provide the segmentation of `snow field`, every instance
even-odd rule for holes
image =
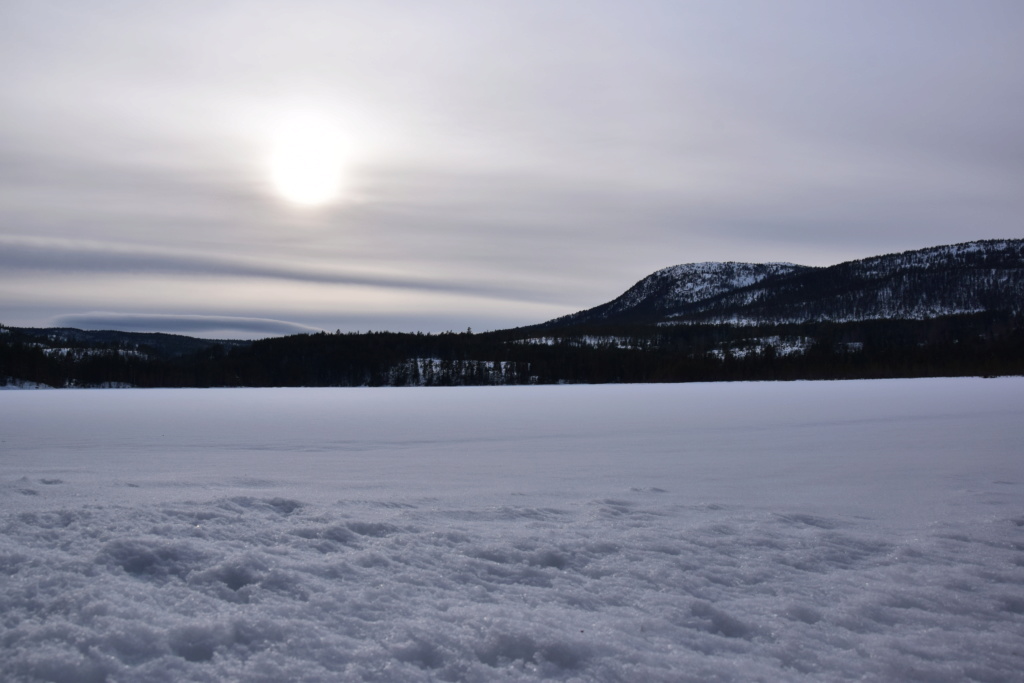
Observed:
[[[545,680],[614,681],[869,680],[1020,681],[1024,662],[1024,469],[1020,453],[1024,381],[1012,378],[824,383],[418,389],[5,391],[0,397],[0,678],[15,681]]]

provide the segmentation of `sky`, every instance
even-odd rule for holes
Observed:
[[[1024,193],[1024,4],[1017,0],[560,1],[518,0],[203,2],[7,0],[0,5],[0,324],[157,331],[208,337],[251,338],[316,330],[481,331],[536,323],[604,303],[656,269],[682,263],[706,261],[793,262],[812,266],[974,239],[1022,237]]]

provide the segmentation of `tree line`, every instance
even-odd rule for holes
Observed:
[[[125,336],[107,341],[47,341],[46,330],[0,328],[0,382],[35,382],[55,387],[92,386],[193,387],[348,386],[427,386],[785,380],[1024,374],[1024,321],[1017,315],[983,313],[922,320],[879,320],[850,323],[815,323],[749,326],[717,325],[598,325],[563,328],[532,327],[475,334],[470,331],[435,334],[380,332],[305,334],[247,342],[207,342],[172,349],[151,338],[140,344]]]

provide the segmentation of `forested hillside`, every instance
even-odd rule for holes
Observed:
[[[878,319],[922,319],[989,311],[1021,313],[1024,300],[1024,240],[987,240],[932,248],[851,261],[822,269],[792,264],[702,263],[674,266],[649,275],[611,302],[545,323],[553,327],[594,323],[729,323],[753,325],[769,323],[838,322]]]

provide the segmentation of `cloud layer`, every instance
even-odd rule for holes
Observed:
[[[289,319],[300,325],[345,327],[372,314],[383,327],[507,326],[530,323],[604,302],[653,270],[677,263],[708,260],[787,261],[824,265],[876,254],[966,240],[1018,236],[1024,205],[1024,125],[1017,114],[1024,106],[1024,50],[1017,34],[1024,10],[1017,2],[738,2],[614,2],[344,5],[324,2],[141,5],[116,1],[96,4],[13,1],[0,9],[0,320],[8,324],[49,324],[53,317],[106,309],[120,314],[229,315]],[[350,140],[350,193],[334,207],[303,211],[273,195],[267,165],[270,141],[282,119],[295,110],[316,111],[335,122]],[[254,279],[265,305],[239,298]],[[153,300],[116,294],[154,290]],[[199,296],[187,285],[207,277]],[[282,285],[269,298],[267,281]]]

